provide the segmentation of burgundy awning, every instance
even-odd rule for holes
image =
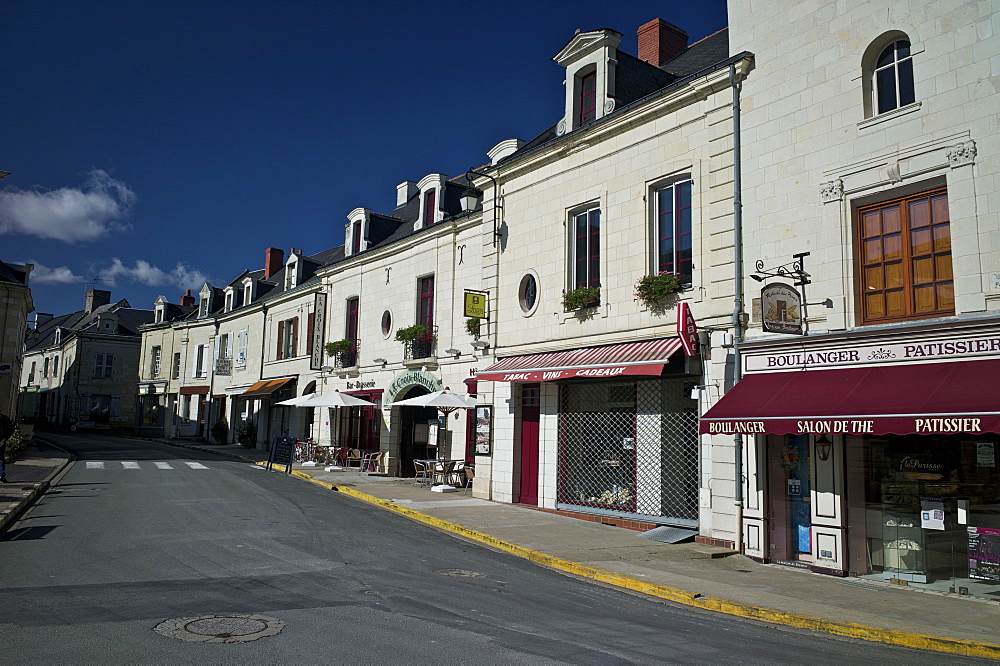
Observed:
[[[753,374],[745,376],[701,418],[701,434],[849,434],[854,435],[1000,433],[1000,393],[995,386],[1000,373],[1000,360],[972,360],[953,362]]]
[[[476,375],[478,380],[539,382],[573,378],[601,378],[634,375],[656,376],[660,374],[672,355],[682,346],[679,338],[671,337],[661,339],[615,344],[508,357],[504,358]]]

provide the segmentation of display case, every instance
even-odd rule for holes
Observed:
[[[929,571],[925,530],[921,528],[920,513],[920,498],[917,484],[883,484],[882,497],[887,501],[883,503],[879,518],[880,526],[879,537],[871,538],[873,551],[872,564],[880,563],[885,578],[912,582],[927,583]]]

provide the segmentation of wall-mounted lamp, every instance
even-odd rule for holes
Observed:
[[[328,374],[333,372],[334,368],[331,366],[322,366],[320,370],[321,370],[321,373]]]
[[[480,198],[471,191],[467,190],[460,198],[461,205],[463,211],[467,213],[474,211]]]
[[[372,360],[375,363],[381,364],[384,368],[386,364],[387,366],[387,360],[383,358],[376,358]]]
[[[449,348],[444,350],[446,354],[454,356],[456,359],[460,357],[462,352],[458,349],[453,348]]]
[[[832,441],[824,434],[815,440],[815,446],[818,458],[822,461],[828,461],[831,453]]]
[[[700,398],[700,392],[710,387],[720,388],[718,382],[714,382],[716,383],[702,385],[694,384],[686,385],[685,389],[689,394],[690,399],[697,400]]]
[[[471,346],[475,349],[480,350],[484,350],[489,347],[489,343],[485,341],[481,340],[476,340],[471,343]]]

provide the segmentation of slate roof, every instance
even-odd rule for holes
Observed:
[[[24,265],[7,263],[0,260],[0,282],[8,283],[26,286],[28,278],[28,271]]]
[[[154,311],[131,308],[127,300],[123,299],[115,303],[100,306],[91,312],[82,310],[53,317],[29,332],[25,340],[25,351],[30,352],[46,348],[55,344],[56,330],[62,328],[70,334],[87,331],[95,327],[101,314],[112,312],[118,317],[118,326],[116,334],[127,337],[140,337],[139,327],[153,321]]]
[[[616,107],[610,116],[604,116],[594,122],[619,114],[629,105],[666,90],[686,77],[729,60],[728,28],[724,28],[688,46],[685,51],[665,62],[658,68],[630,54],[618,51],[616,55],[615,86]],[[546,144],[561,138],[556,133],[556,123],[526,143],[519,149],[499,162],[501,163],[522,156]]]

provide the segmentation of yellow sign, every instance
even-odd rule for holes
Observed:
[[[464,294],[464,317],[487,318],[487,294],[479,292],[465,291]]]

